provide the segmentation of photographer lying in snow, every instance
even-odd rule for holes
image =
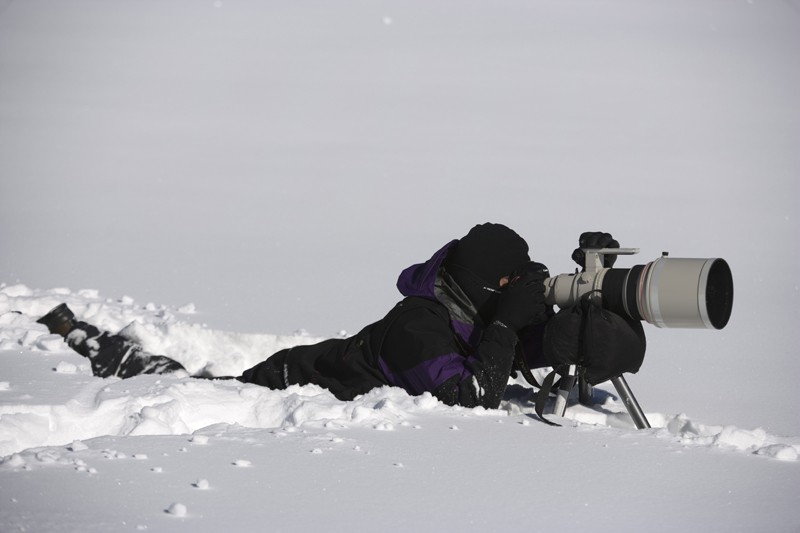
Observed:
[[[530,261],[528,244],[517,233],[503,225],[487,223],[473,227],[464,238],[449,242],[427,261],[407,268],[399,276],[397,287],[405,297],[386,316],[348,339],[332,339],[308,346],[299,346],[279,351],[235,379],[276,389],[312,383],[328,389],[340,400],[350,400],[377,387],[388,385],[401,387],[414,396],[428,391],[446,404],[498,408],[513,369],[551,366],[544,356],[544,328],[554,312],[545,302],[543,281],[550,275],[545,265]],[[71,311],[63,303],[40,319],[53,333],[61,334],[75,351],[90,359],[95,376],[125,378],[148,373],[159,374],[185,370],[181,364],[167,357],[148,354],[125,337],[102,332],[92,325],[75,320]],[[581,236],[580,247],[619,246],[609,234],[587,233]],[[576,249],[575,260],[582,264],[582,255]]]

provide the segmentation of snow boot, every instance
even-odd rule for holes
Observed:
[[[46,314],[40,318],[37,322],[46,325],[51,333],[58,334],[65,338],[76,323],[74,313],[69,309],[65,303],[62,303],[52,309]]]

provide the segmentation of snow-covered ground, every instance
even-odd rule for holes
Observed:
[[[599,530],[796,531],[800,528],[800,423],[795,390],[800,368],[797,332],[800,146],[800,7],[795,1],[558,1],[437,2],[57,1],[0,2],[0,531],[148,531],[479,530],[564,527]],[[536,421],[527,386],[514,382],[499,411],[455,409],[387,387],[346,403],[313,386],[276,392],[235,382],[147,376],[124,381],[91,377],[87,362],[34,320],[63,300],[82,318],[110,331],[125,329],[149,350],[219,375],[237,373],[282,347],[350,333],[386,313],[398,297],[393,284],[401,268],[425,259],[443,243],[490,219],[516,228],[553,272],[571,272],[570,254],[581,231],[603,229],[643,252],[621,266],[647,262],[667,249],[672,256],[725,257],[733,269],[736,291],[733,317],[723,331],[661,330],[647,325],[648,354],[641,372],[628,379],[654,428],[635,431],[611,387],[600,387],[596,409],[571,406],[561,429]]]

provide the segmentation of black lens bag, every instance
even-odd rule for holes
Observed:
[[[585,379],[593,386],[626,373],[636,373],[642,365],[646,349],[646,339],[641,322],[621,316],[601,307],[600,302],[591,301],[588,297],[584,297],[579,303],[569,308],[561,309],[547,324],[544,336],[544,355],[554,368],[575,364],[583,367]]]

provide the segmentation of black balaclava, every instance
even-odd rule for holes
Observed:
[[[450,251],[443,266],[456,282],[473,304],[482,320],[487,323],[493,319],[499,295],[499,280],[530,260],[528,253],[529,249],[526,241],[511,229],[501,224],[485,223],[472,228],[466,236],[459,240],[454,249]]]

